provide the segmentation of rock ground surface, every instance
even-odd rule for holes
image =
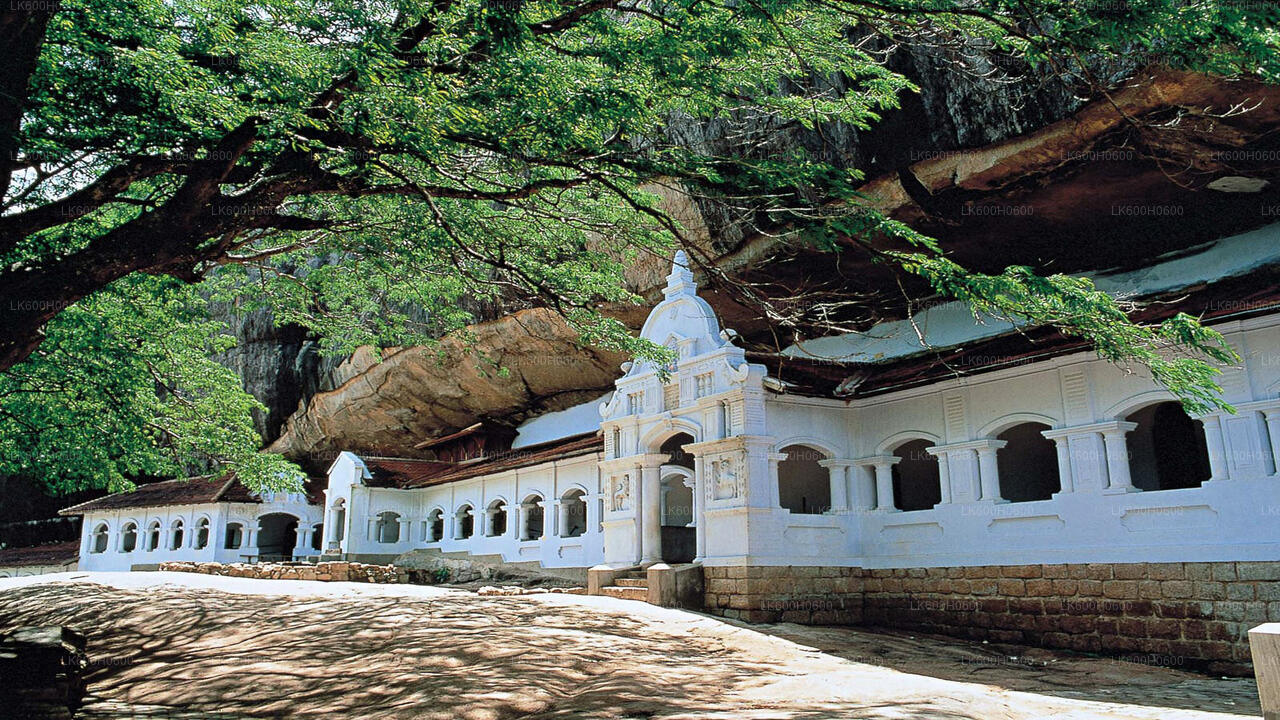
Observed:
[[[743,626],[695,613],[658,608],[625,600],[548,593],[516,597],[486,596],[437,587],[247,579],[178,573],[71,573],[0,581],[0,626],[57,622],[82,629],[89,637],[89,702],[81,718],[198,718],[299,717],[500,719],[505,718],[917,718],[941,720],[1144,718],[1171,720],[1258,717],[1256,687],[1249,680],[1224,680],[1140,664],[905,634],[791,625]]]

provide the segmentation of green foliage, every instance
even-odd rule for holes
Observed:
[[[0,376],[0,474],[16,474],[38,479],[57,491],[67,492],[98,486],[120,491],[131,486],[131,478],[142,476],[192,476],[219,466],[234,472],[256,487],[281,489],[298,486],[302,474],[278,455],[257,452],[259,441],[249,412],[261,406],[241,389],[237,375],[210,357],[232,345],[221,324],[203,318],[206,305],[190,286],[143,276],[127,280],[63,311],[47,329],[48,338],[30,359]]]
[[[1083,281],[1013,268],[997,276],[974,275],[950,262],[929,240],[862,209],[858,170],[834,166],[791,144],[781,153],[776,139],[795,128],[870,127],[914,88],[863,40],[962,42],[1023,57],[1039,67],[1087,78],[1090,59],[1123,57],[1224,74],[1280,79],[1276,9],[1260,3],[1171,0],[1112,2],[981,0],[752,0],[748,2],[584,3],[393,0],[65,0],[52,17],[38,56],[16,141],[19,161],[0,208],[0,294],[29,282],[80,298],[49,323],[38,352],[0,375],[0,471],[36,475],[57,487],[124,486],[126,477],[228,465],[256,485],[297,478],[278,458],[261,455],[247,415],[254,406],[231,374],[207,359],[228,343],[189,289],[151,277],[207,278],[200,291],[248,309],[263,307],[318,334],[327,353],[344,354],[361,345],[428,344],[476,319],[535,303],[553,305],[587,341],[664,363],[664,351],[636,341],[600,308],[637,300],[622,283],[624,269],[646,255],[667,258],[685,230],[663,210],[661,197],[675,189],[728,208],[746,232],[787,232],[831,249],[887,236],[906,239],[916,250],[884,256],[980,311],[1005,314],[1088,338],[1108,360],[1144,365],[1195,409],[1219,405],[1208,364],[1232,358],[1218,336],[1183,316],[1151,329],[1130,324],[1119,306]],[[748,129],[730,142],[686,137],[695,120]],[[128,257],[111,253],[139,237],[150,239]],[[69,192],[102,190],[67,203]],[[99,188],[115,172],[127,180]]]

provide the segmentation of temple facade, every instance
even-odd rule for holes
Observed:
[[[1096,277],[1099,288],[1135,298],[1171,297],[1160,312],[1193,311],[1226,337],[1243,361],[1223,370],[1220,385],[1233,410],[1191,417],[1173,395],[1142,373],[1103,360],[1077,340],[991,318],[976,318],[958,303],[934,307],[907,322],[885,324],[857,336],[820,339],[766,355],[742,350],[701,297],[683,254],[677,254],[664,293],[640,331],[644,338],[672,350],[677,360],[666,366],[624,363],[614,391],[593,403],[538,417],[514,429],[488,422],[422,444],[416,460],[339,454],[313,497],[204,503],[142,513],[129,507],[69,509],[85,515],[80,569],[125,569],[144,560],[326,555],[387,562],[412,549],[481,556],[561,568],[597,568],[601,583],[656,567],[699,567],[697,606],[712,612],[759,621],[871,622],[1092,651],[1175,650],[1220,666],[1247,662],[1246,625],[1280,617],[1280,357],[1280,297],[1272,284],[1247,280],[1280,256],[1276,227],[1225,240],[1138,271]],[[296,520],[287,549],[262,520],[282,513]]]

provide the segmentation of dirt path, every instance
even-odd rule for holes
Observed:
[[[1046,653],[1005,657],[1006,649],[917,636],[783,625],[746,628],[710,617],[619,600],[563,595],[492,597],[430,587],[269,581],[167,573],[75,573],[0,581],[0,625],[63,623],[88,632],[93,667],[86,718],[302,717],[487,719],[510,718],[913,718],[947,720],[1138,718],[1169,720],[1258,716],[1255,688],[1250,681],[1213,679],[1158,667]]]

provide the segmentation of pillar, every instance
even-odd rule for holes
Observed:
[[[818,463],[824,466],[829,470],[829,477],[831,504],[830,513],[839,514],[847,512],[849,508],[846,476],[847,470],[847,463],[829,460],[823,460]]]
[[[998,441],[976,448],[979,470],[981,501],[1004,502],[1000,495],[997,450],[1004,445],[1004,441]]]
[[[660,467],[654,463],[641,468],[640,516],[641,532],[641,563],[661,561],[660,490]]]
[[[538,539],[542,540],[554,535],[556,509],[556,505],[548,503],[544,500],[539,503],[543,510],[543,523],[542,532]]]
[[[1266,427],[1270,442],[1270,446],[1272,461],[1273,475],[1280,474],[1280,409],[1269,409],[1263,411]]]
[[[692,497],[691,512],[691,521],[686,527],[695,527],[695,562],[701,562],[705,556],[705,524],[700,517],[703,503],[702,494],[702,481],[699,474],[692,478],[683,480],[683,484],[690,489]]]
[[[562,499],[556,501],[557,529],[557,535],[562,538],[568,537],[570,530],[570,515],[567,503]]]
[[[1137,490],[1132,483],[1127,445],[1124,437],[1128,429],[1110,429],[1103,432],[1108,471],[1108,493],[1122,493],[1133,492]]]
[[[1060,482],[1060,493],[1070,493],[1074,491],[1074,487],[1069,436],[1060,435],[1052,438],[1055,446]]]
[[[948,504],[952,502],[949,459],[946,453],[935,454],[939,468],[940,496],[939,504]]]
[[[406,516],[402,516],[398,521],[400,525],[398,537],[398,543],[412,542],[412,519]]]
[[[892,477],[892,466],[898,462],[898,457],[891,460],[881,460],[874,463],[876,488],[876,510],[882,512],[899,512],[894,503]]]
[[[1210,480],[1226,480],[1230,479],[1229,467],[1226,461],[1226,455],[1220,416],[1215,414],[1204,416],[1202,420],[1211,472]],[[1274,448],[1277,441],[1271,416],[1274,411],[1268,411],[1267,416],[1268,429],[1271,433],[1271,441]],[[1276,459],[1280,463],[1280,456]]]

